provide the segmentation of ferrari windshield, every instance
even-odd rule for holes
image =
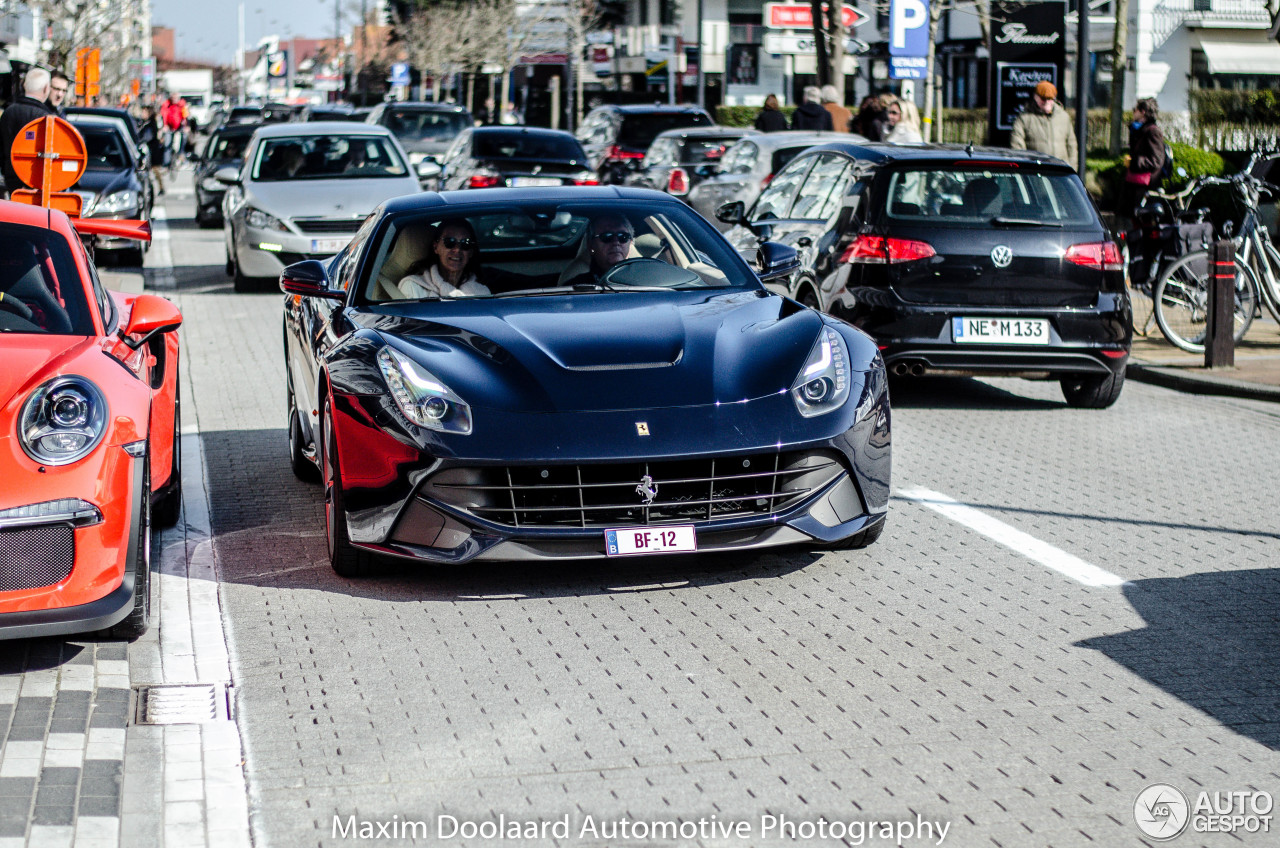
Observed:
[[[83,285],[76,270],[69,245],[60,235],[50,230],[0,222],[0,333],[60,334],[91,336],[94,331]]]
[[[758,287],[759,282],[733,250],[706,222],[682,204],[610,203],[539,203],[501,204],[457,212],[439,211],[398,216],[371,247],[373,261],[363,282],[363,299],[377,303],[410,300],[446,300],[488,297],[569,295],[594,292],[626,293],[713,288]]]
[[[252,179],[256,181],[275,181],[317,179],[358,179],[405,176],[409,171],[388,138],[371,135],[305,135],[294,137],[267,138],[258,146],[252,170]]]

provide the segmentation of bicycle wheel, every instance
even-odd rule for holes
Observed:
[[[1207,251],[1197,251],[1183,256],[1164,271],[1153,292],[1154,310],[1157,323],[1165,337],[1178,348],[1193,353],[1203,353],[1207,329],[1209,298],[1208,279],[1209,257]],[[1237,342],[1244,336],[1252,322],[1256,305],[1258,285],[1255,273],[1237,257],[1235,261],[1235,298],[1233,339]]]
[[[1269,240],[1267,234],[1262,234],[1261,241],[1265,248],[1267,262],[1270,267],[1270,282],[1266,273],[1256,273],[1263,302],[1275,321],[1280,322],[1280,252]]]

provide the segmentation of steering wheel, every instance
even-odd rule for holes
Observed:
[[[34,323],[34,314],[30,308],[23,302],[11,296],[7,297],[0,293],[0,307],[18,315],[25,320]]]

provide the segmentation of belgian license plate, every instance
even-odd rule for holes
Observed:
[[[606,550],[607,556],[619,556],[690,552],[697,551],[695,529],[693,525],[609,529],[605,531]]]
[[[562,180],[557,178],[539,177],[514,177],[510,179],[510,185],[514,187],[547,186],[558,186],[562,185]]]
[[[1050,343],[1049,321],[1044,319],[995,318],[987,317],[953,317],[952,321],[953,339],[955,343],[986,343],[1041,345]]]
[[[347,245],[349,238],[324,238],[311,240],[311,253],[320,254],[335,254],[340,251]]]

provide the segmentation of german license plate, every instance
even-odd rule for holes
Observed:
[[[697,551],[695,529],[693,525],[680,525],[678,526],[648,527],[609,529],[605,531],[607,556],[643,555]]]
[[[994,318],[989,317],[953,317],[952,321],[953,339],[955,343],[984,343],[1042,345],[1050,343],[1049,321],[1045,319]]]
[[[323,238],[311,240],[311,253],[320,254],[335,254],[340,251],[346,246],[350,239],[348,238]]]
[[[514,177],[510,179],[510,185],[514,187],[549,186],[558,186],[562,185],[562,180],[557,178],[539,177]]]

